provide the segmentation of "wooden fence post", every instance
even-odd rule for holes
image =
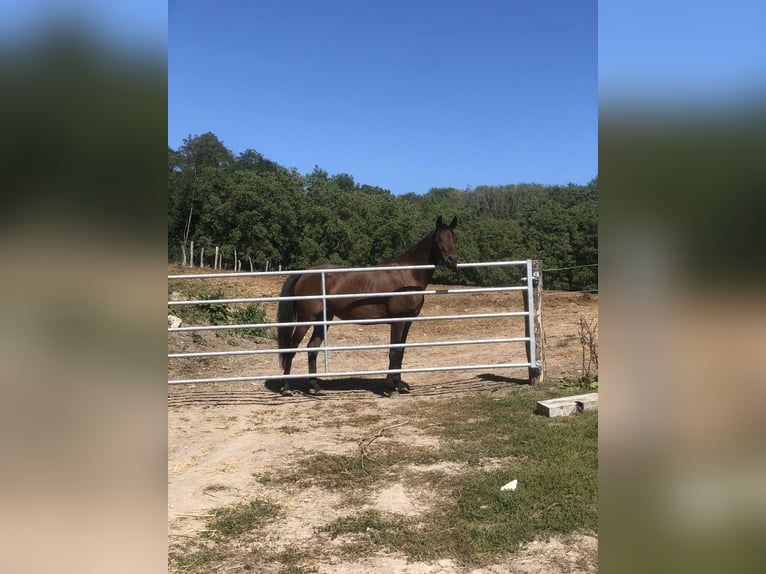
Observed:
[[[534,312],[532,319],[535,341],[535,358],[539,367],[528,367],[530,384],[535,385],[543,382],[545,373],[545,354],[544,333],[542,315],[542,301],[543,287],[542,260],[531,260],[532,277],[527,277],[527,281],[532,281],[533,288],[532,297]],[[522,291],[525,311],[529,312],[530,306],[528,290]],[[530,341],[526,341],[527,360],[531,362],[532,351]],[[530,321],[525,321],[525,336],[530,338]]]
[[[200,260],[199,267],[202,268],[203,268],[204,264],[204,248],[203,246],[200,250]]]
[[[214,265],[213,270],[218,269],[219,255],[219,248],[217,245],[215,248]]]

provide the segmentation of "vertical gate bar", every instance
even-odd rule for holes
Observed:
[[[530,364],[528,369],[530,384],[537,384],[543,381],[545,360],[544,345],[544,335],[542,321],[542,260],[527,260],[527,288],[522,292],[525,310],[528,314],[525,323],[525,336],[529,338],[526,344],[527,357]]]
[[[536,364],[536,350],[535,331],[533,323],[534,311],[534,279],[531,260],[527,260],[527,289],[526,293],[528,302],[525,309],[528,313],[526,320],[527,323],[525,329],[528,333],[527,337],[530,337],[529,344],[528,358],[532,369]]]
[[[326,272],[322,270],[321,276],[322,294],[323,316],[324,351],[325,373],[330,372],[329,365],[329,357],[328,346],[329,348],[328,331],[327,313],[326,304],[327,301],[326,296]]]

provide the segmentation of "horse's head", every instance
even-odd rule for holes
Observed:
[[[431,258],[434,264],[439,265],[443,265],[454,271],[457,267],[456,237],[454,231],[457,224],[457,218],[453,216],[453,219],[449,225],[444,225],[441,214],[436,221],[436,229],[434,233],[431,251]]]

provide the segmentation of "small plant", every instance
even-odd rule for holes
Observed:
[[[581,380],[584,386],[595,390],[598,386],[598,325],[595,319],[589,322],[581,315],[580,320],[578,333],[581,346],[582,346],[582,373]]]
[[[198,309],[207,316],[209,323],[213,325],[226,325],[231,323],[232,318],[232,314],[227,305],[223,303],[213,303],[209,304],[198,305]],[[214,300],[223,298],[223,294],[220,291],[215,294],[203,294],[201,297],[202,300]]]
[[[168,313],[180,317],[184,323],[194,325],[223,325],[246,324],[263,324],[268,323],[265,310],[259,303],[252,303],[245,306],[232,307],[224,303],[200,303],[191,305],[168,307]],[[192,289],[187,295],[200,301],[210,301],[224,299],[225,295],[220,289],[216,292],[203,291],[199,289]],[[275,338],[276,334],[273,329],[265,328],[253,328],[234,331],[233,334]],[[201,341],[194,340],[199,344]]]
[[[247,324],[261,324],[267,322],[265,310],[257,303],[251,303],[246,306],[235,309],[231,315],[232,323]],[[241,333],[248,334],[254,336],[266,336],[275,335],[274,329],[262,328],[256,328],[239,331]]]

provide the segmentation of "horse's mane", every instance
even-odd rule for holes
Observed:
[[[426,242],[430,243],[437,231],[431,231],[408,249],[405,253],[400,256],[382,259],[378,265],[383,266],[396,265],[405,260],[420,248]]]

